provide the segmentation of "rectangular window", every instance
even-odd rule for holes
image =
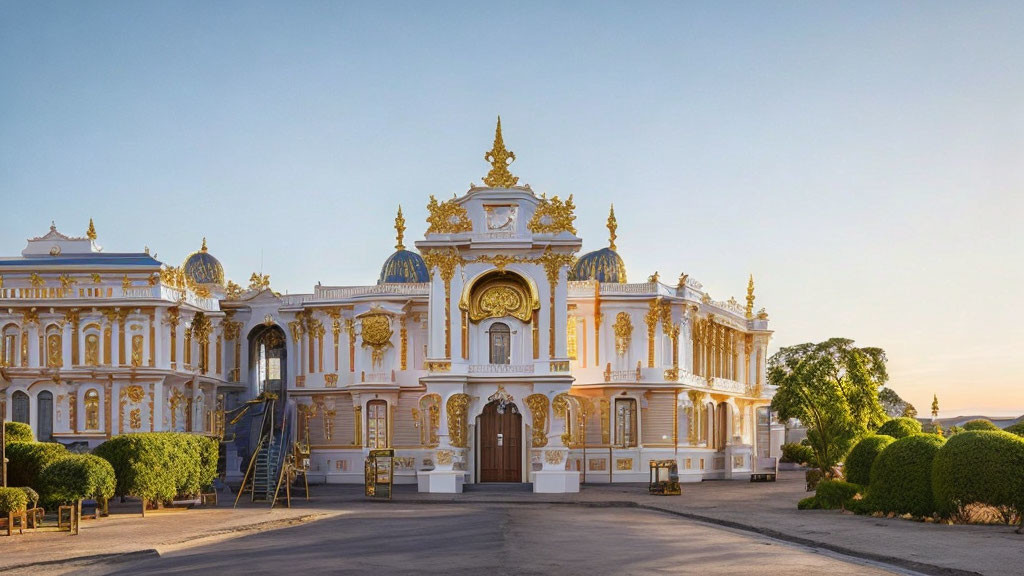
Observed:
[[[616,437],[616,445],[620,447],[634,447],[637,445],[636,438],[636,401],[633,399],[615,399]]]
[[[388,407],[386,402],[382,400],[372,400],[367,405],[367,437],[368,447],[374,449],[388,448]]]

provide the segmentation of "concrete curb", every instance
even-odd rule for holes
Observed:
[[[482,504],[551,505],[574,506],[588,508],[633,508],[668,514],[704,523],[760,535],[781,541],[807,547],[821,549],[858,559],[909,570],[934,576],[983,576],[981,573],[913,561],[908,559],[858,550],[790,534],[776,530],[708,516],[690,512],[679,511],[631,501],[611,501],[579,502],[555,500],[531,500],[527,501],[502,499],[474,500],[462,500],[447,499],[443,500],[376,501],[391,504]]]
[[[117,563],[160,557],[162,553],[181,550],[196,546],[201,546],[209,541],[234,534],[252,533],[284,528],[318,520],[331,514],[325,513],[314,513],[290,518],[265,521],[221,529],[183,540],[162,544],[155,547],[132,551],[117,553],[95,554],[17,564],[0,568],[1,572],[67,564],[91,564],[100,562]]]

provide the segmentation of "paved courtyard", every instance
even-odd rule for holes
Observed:
[[[644,510],[553,505],[475,504],[387,506],[363,504],[341,516],[132,562],[62,568],[83,574],[284,574],[300,572],[344,574],[683,574],[722,575],[764,574],[767,565],[791,574],[878,575],[895,573],[767,539]]]

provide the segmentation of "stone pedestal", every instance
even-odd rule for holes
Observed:
[[[434,470],[432,471],[420,471],[417,477],[418,491],[432,493],[462,493],[465,476],[464,472],[451,470]]]
[[[579,473],[575,471],[563,471],[541,470],[534,473],[533,486],[534,493],[575,493],[579,492]]]

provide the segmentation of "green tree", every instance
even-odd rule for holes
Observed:
[[[917,413],[916,408],[911,404],[903,399],[890,387],[883,387],[878,394],[879,400],[888,417],[895,418],[905,416],[913,418]],[[908,415],[909,411],[913,415]]]
[[[834,468],[845,456],[856,439],[873,430],[887,418],[878,398],[878,391],[887,379],[885,352],[879,348],[856,348],[852,339],[834,338],[821,343],[808,343],[780,349],[769,361],[768,377],[771,384],[778,387],[771,406],[784,421],[794,417],[807,426],[810,445],[815,454],[816,463],[825,478],[835,478]]]
[[[939,403],[936,394],[933,394],[933,401],[931,407],[931,412],[933,420],[937,419],[939,412]]]

